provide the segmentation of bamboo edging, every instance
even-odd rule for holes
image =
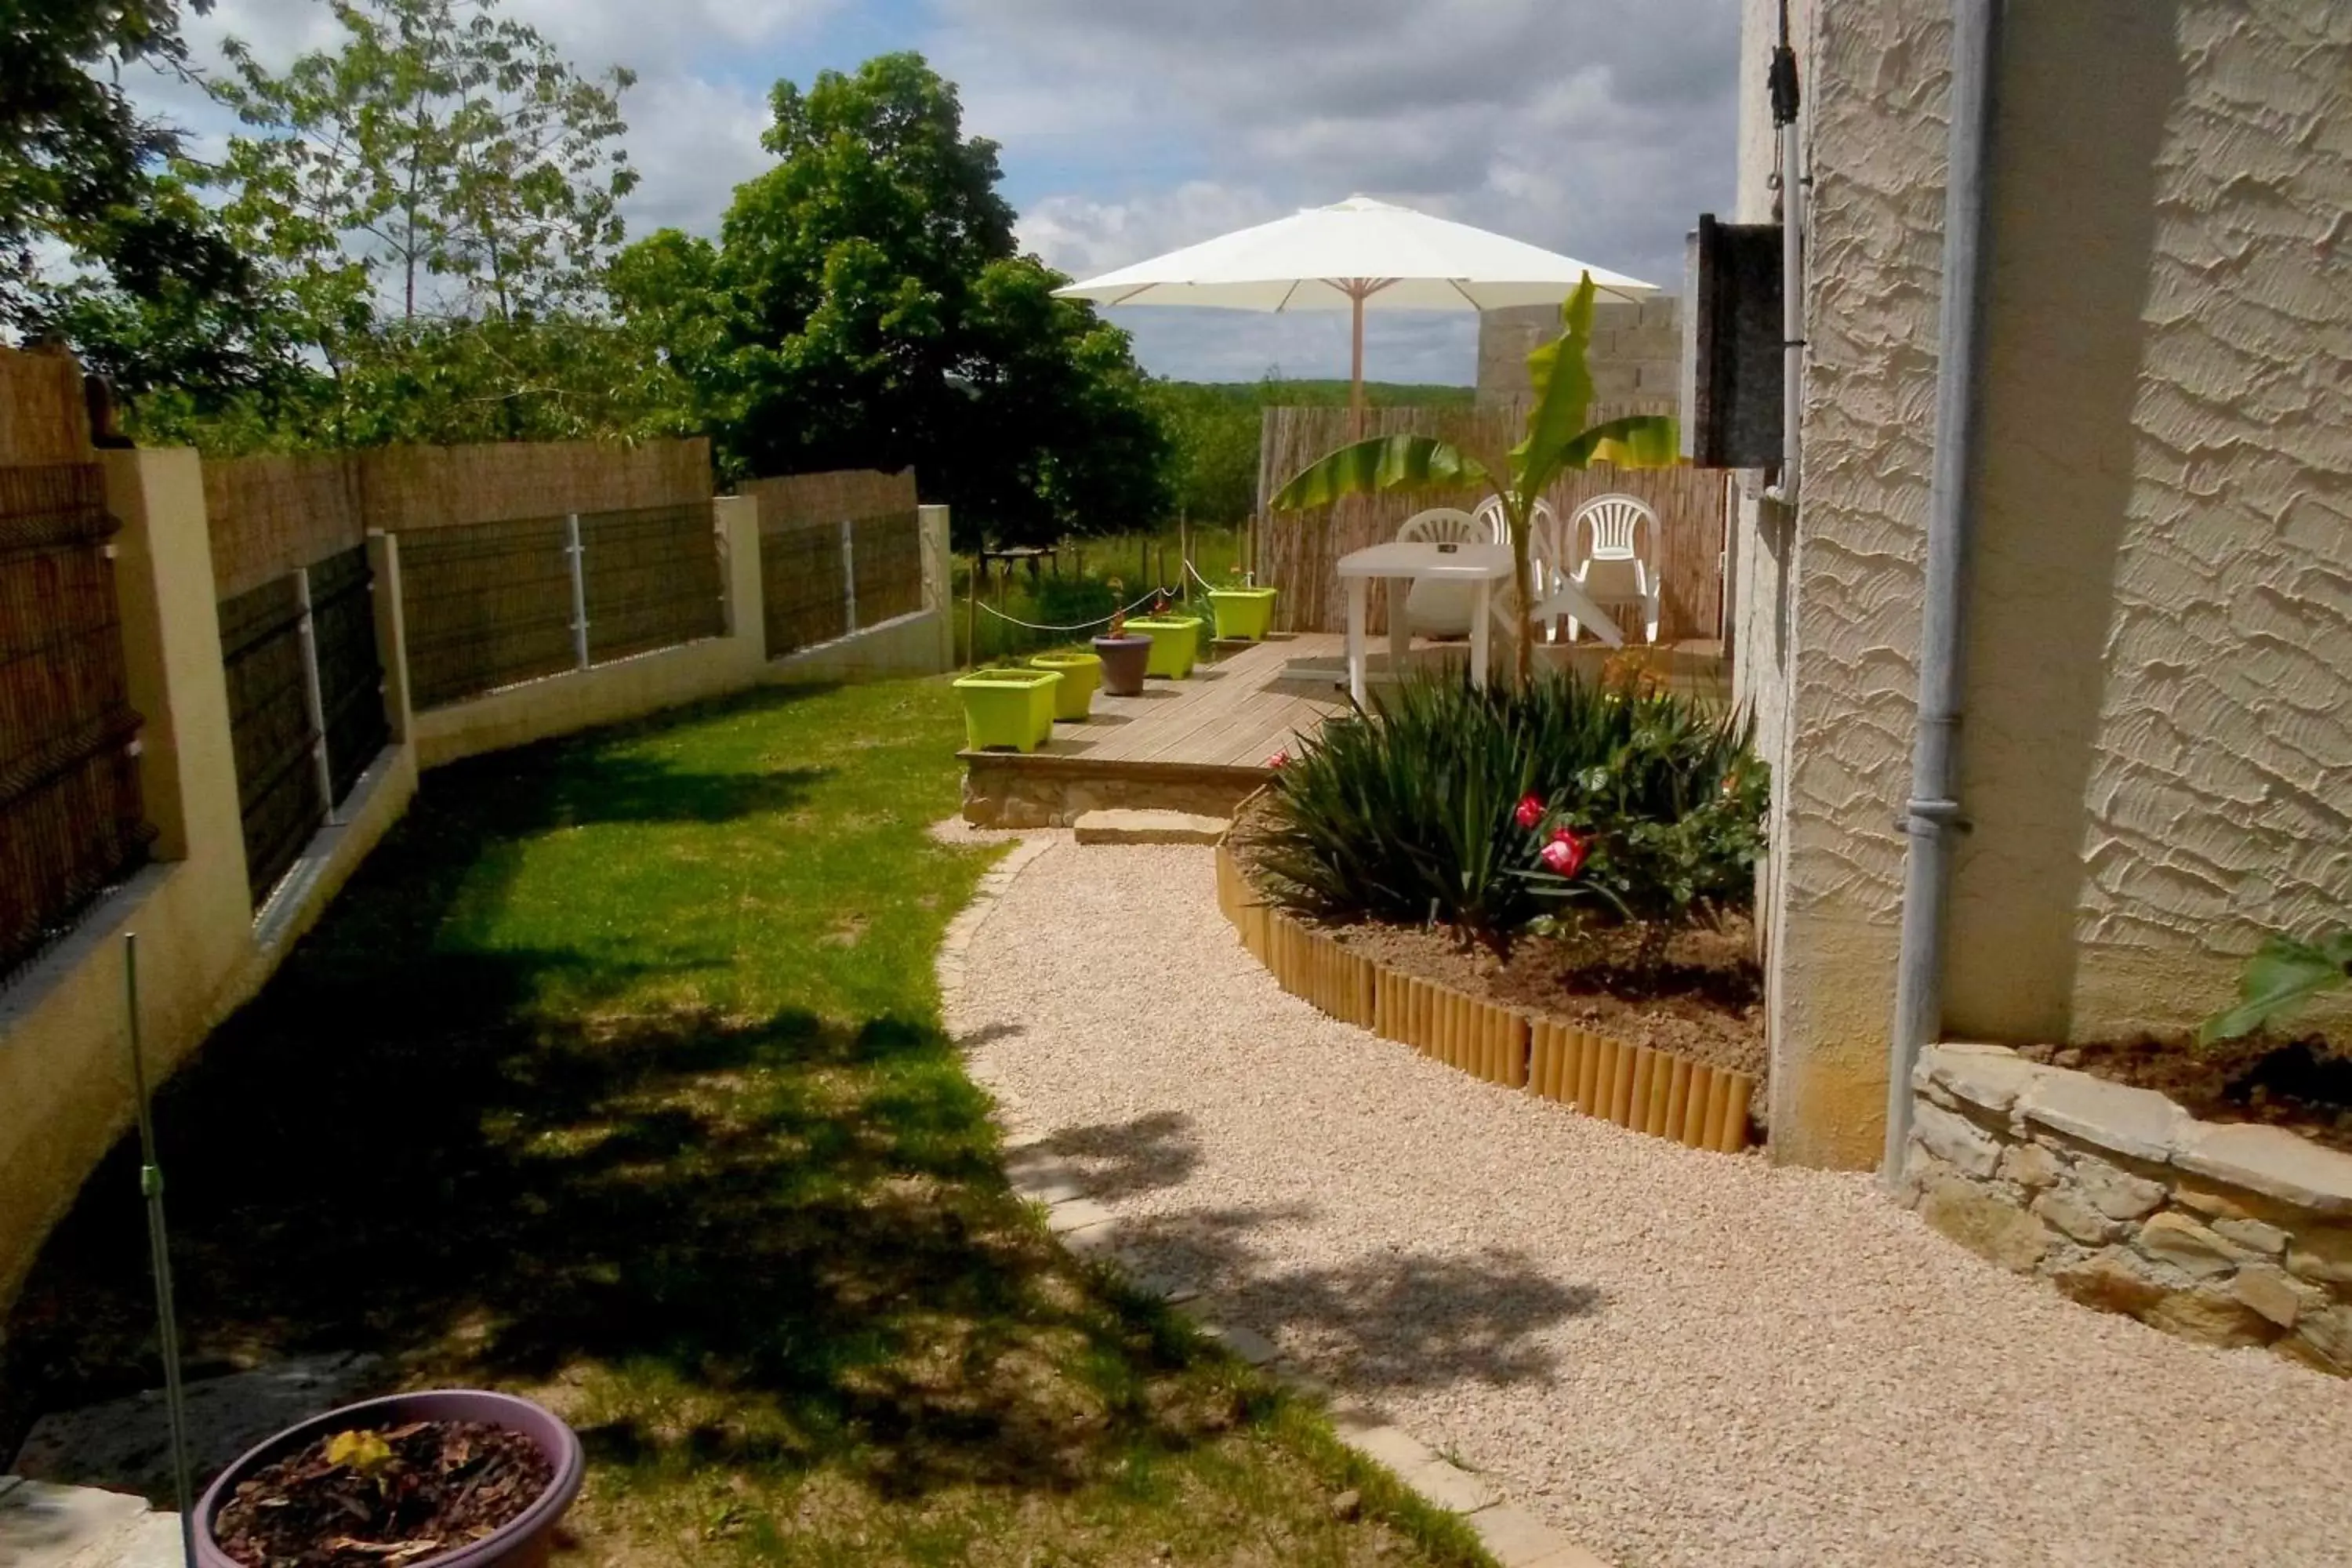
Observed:
[[[1524,1089],[1623,1127],[1698,1149],[1737,1153],[1749,1145],[1748,1113],[1757,1085],[1752,1075],[1703,1064],[1662,1049],[1631,1044],[1475,997],[1420,976],[1381,966],[1323,932],[1255,900],[1231,847],[1220,844],[1216,857],[1217,902],[1248,950],[1285,989],[1327,1013],[1490,1082]]]

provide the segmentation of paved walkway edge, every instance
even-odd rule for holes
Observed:
[[[1086,1194],[1078,1172],[1049,1153],[1034,1131],[1002,1124],[1008,1177],[1017,1194],[1045,1207],[1049,1229],[1075,1254],[1117,1266],[1131,1283],[1168,1300],[1231,1353],[1325,1405],[1337,1435],[1358,1453],[1387,1468],[1424,1500],[1464,1518],[1502,1568],[1607,1568],[1605,1561],[1565,1538],[1529,1510],[1508,1500],[1489,1478],[1454,1464],[1420,1439],[1288,1361],[1271,1341],[1249,1329],[1218,1323],[1214,1303],[1186,1281],[1160,1278],[1139,1269],[1121,1254],[1119,1223],[1108,1208]],[[970,905],[949,924],[936,963],[943,1010],[951,1020],[967,984],[967,951],[1002,898],[1026,868],[1064,841],[1059,835],[1026,838],[981,879]]]

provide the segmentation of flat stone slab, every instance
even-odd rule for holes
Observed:
[[[2176,1138],[2191,1121],[2177,1103],[2157,1091],[2110,1082],[2079,1071],[2061,1070],[2042,1073],[2019,1096],[2016,1110],[2029,1121],[2130,1157],[2162,1164],[2171,1154]]]
[[[122,1536],[151,1510],[143,1497],[90,1488],[64,1486],[37,1479],[0,1476],[0,1562],[11,1568],[64,1568],[79,1561],[95,1565],[110,1559],[97,1550]]]
[[[2190,1123],[2178,1142],[2172,1159],[2179,1168],[2257,1192],[2282,1202],[2331,1215],[2352,1214],[2352,1154],[2327,1148],[2281,1127],[2255,1124]]]
[[[1955,1095],[1996,1114],[2008,1113],[2019,1096],[2032,1086],[2043,1069],[2007,1047],[1969,1044],[1932,1045],[1923,1052],[1914,1073],[1914,1083],[1935,1082]]]
[[[378,1362],[373,1355],[342,1355],[293,1359],[242,1373],[190,1382],[184,1387],[192,1463],[197,1488],[256,1443],[301,1420],[363,1395]],[[162,1390],[151,1391],[43,1417],[33,1425],[12,1468],[29,1478],[81,1486],[101,1486],[150,1496],[170,1496],[173,1487],[167,1416]]]
[[[1216,845],[1230,826],[1228,819],[1169,810],[1136,809],[1101,809],[1082,813],[1073,824],[1076,841],[1082,845]]]

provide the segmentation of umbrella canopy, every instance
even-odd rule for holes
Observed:
[[[1066,287],[1056,293],[1108,305],[1180,305],[1274,311],[1345,310],[1353,311],[1353,405],[1360,410],[1364,310],[1481,310],[1561,302],[1588,272],[1601,295],[1634,300],[1657,291],[1654,285],[1478,228],[1359,195],[1235,232]]]

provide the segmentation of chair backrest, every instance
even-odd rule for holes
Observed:
[[[1557,513],[1548,501],[1539,498],[1535,501],[1530,519],[1530,563],[1535,567],[1538,591],[1548,591],[1548,574],[1565,574],[1571,564],[1569,551],[1573,537],[1561,529]],[[1500,497],[1488,497],[1477,509],[1476,517],[1495,543],[1507,543],[1509,539],[1507,521]]]
[[[1639,538],[1643,524],[1647,523],[1649,538],[1654,546],[1659,524],[1655,510],[1636,497],[1614,493],[1598,497],[1580,507],[1570,522],[1571,542],[1580,529],[1590,527],[1591,543],[1587,559],[1598,561],[1629,561],[1643,559]]]
[[[1413,514],[1400,526],[1396,537],[1397,542],[1432,543],[1454,542],[1486,542],[1491,537],[1482,522],[1468,512],[1454,508],[1433,508]]]

